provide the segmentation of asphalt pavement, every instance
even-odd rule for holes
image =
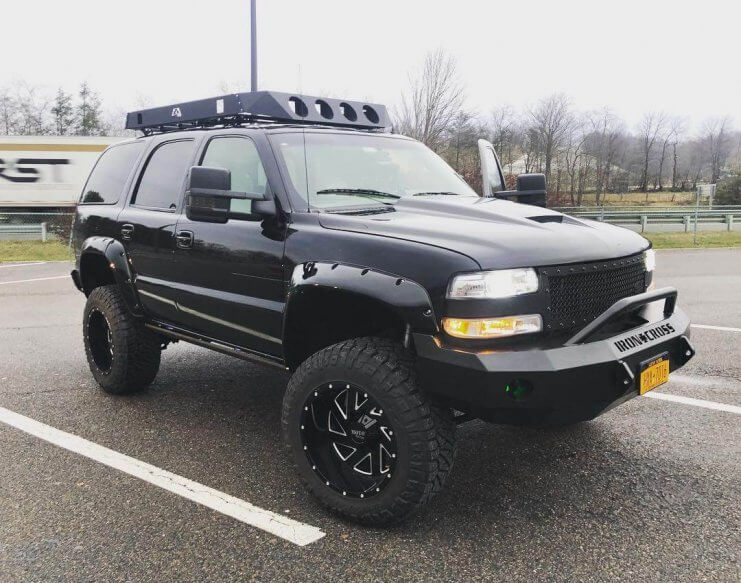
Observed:
[[[589,423],[561,430],[524,429],[472,422],[459,427],[458,459],[445,491],[417,517],[389,529],[367,529],[330,516],[306,494],[284,458],[280,442],[279,414],[287,375],[182,343],[167,348],[152,390],[137,396],[112,397],[98,390],[87,368],[81,339],[82,295],[72,286],[66,262],[18,266],[0,265],[0,407],[317,529],[325,535],[303,547],[161,487],[54,444],[0,420],[0,581],[331,581],[449,580],[522,581],[741,581],[741,417],[736,409],[722,410],[658,399],[636,398]],[[678,286],[680,303],[693,319],[692,339],[698,355],[657,392],[738,407],[741,402],[741,249],[658,252],[657,284]]]

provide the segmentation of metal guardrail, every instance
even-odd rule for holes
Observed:
[[[0,240],[5,239],[15,240],[16,239],[36,239],[40,238],[42,242],[47,242],[48,237],[47,226],[46,222],[35,224],[0,224]]]
[[[0,240],[41,240],[45,242],[54,240],[64,242],[69,241],[70,234],[74,213],[70,212],[0,212]]]
[[[725,224],[728,231],[732,231],[735,220],[741,220],[741,205],[732,206],[717,206],[710,208],[701,208],[686,206],[680,207],[558,207],[553,209],[563,213],[583,218],[593,219],[619,225],[640,225],[642,233],[649,224],[663,225],[680,224],[684,225],[684,231],[688,232],[694,224]]]

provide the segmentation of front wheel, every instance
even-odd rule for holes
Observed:
[[[304,485],[325,506],[346,518],[370,525],[381,525],[400,521],[420,508],[441,489],[452,466],[455,453],[455,427],[451,411],[431,405],[417,386],[411,357],[399,344],[381,338],[361,338],[333,345],[313,355],[297,369],[289,383],[283,403],[282,426],[285,445]]]

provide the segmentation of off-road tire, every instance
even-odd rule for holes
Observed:
[[[83,333],[86,355],[90,369],[96,381],[105,392],[112,394],[123,394],[141,391],[151,384],[156,376],[159,368],[161,355],[161,340],[157,334],[147,329],[129,313],[119,290],[115,285],[96,287],[88,297],[83,316]],[[93,356],[94,352],[101,349],[94,346],[95,339],[91,340],[91,318],[100,320],[102,315],[109,329],[112,342],[110,366],[101,366]]]
[[[365,337],[338,343],[315,353],[299,366],[289,381],[282,408],[282,429],[285,449],[303,484],[324,506],[344,518],[367,525],[378,526],[399,522],[416,512],[441,490],[454,462],[455,454],[455,424],[451,410],[433,405],[417,384],[412,355],[399,344],[391,340],[373,337]],[[362,499],[350,498],[328,486],[316,472],[304,451],[301,420],[304,404],[317,387],[329,382],[350,383],[363,388],[385,411],[393,427],[399,449],[393,474],[380,494]]]

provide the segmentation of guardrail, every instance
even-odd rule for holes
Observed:
[[[559,207],[553,209],[563,213],[583,218],[588,218],[607,222],[619,225],[640,225],[642,233],[649,224],[663,225],[682,224],[686,233],[696,224],[725,224],[728,231],[732,231],[735,220],[741,220],[741,205],[733,206],[717,206],[712,208],[682,207]]]
[[[40,238],[42,242],[47,242],[48,237],[47,224],[46,222],[35,224],[8,224],[4,225],[0,224],[0,239],[9,239],[13,240],[20,239],[35,239]]]

